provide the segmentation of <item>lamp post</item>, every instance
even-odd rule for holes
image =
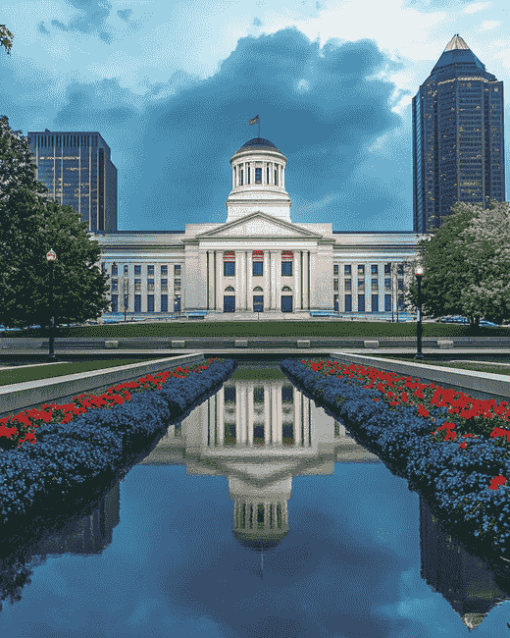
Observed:
[[[53,287],[53,270],[54,262],[56,259],[56,254],[51,248],[46,256],[49,263],[50,273],[49,303],[50,315],[50,323],[49,346],[49,352],[47,360],[49,362],[53,362],[58,361],[54,352],[54,310]]]
[[[422,327],[421,286],[421,279],[425,270],[420,266],[416,268],[415,274],[417,279],[417,315],[418,313],[417,322],[417,352],[414,358],[418,360],[423,360],[424,356],[422,352]]]

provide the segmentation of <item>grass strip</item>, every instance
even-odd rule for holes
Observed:
[[[481,365],[474,363],[461,363],[439,362],[435,360],[424,359],[418,363],[422,364],[437,366],[470,371],[484,372],[506,376],[510,376],[510,368],[505,368],[483,364]],[[408,363],[417,363],[419,362],[412,359],[402,359],[402,357],[398,357],[377,355],[372,355],[382,360],[387,359],[397,360]]]
[[[196,323],[174,323],[170,322],[139,325],[101,325],[58,329],[56,337],[94,338],[118,338],[143,337],[148,339],[162,337],[193,337],[197,338],[220,337],[230,338],[237,337],[355,337],[359,338],[372,337],[416,337],[416,324],[409,324],[381,322],[351,322],[347,320],[330,322],[298,321],[287,322],[235,321]],[[510,336],[510,327],[472,329],[468,326],[431,323],[425,323],[423,327],[423,337],[485,336],[498,337]],[[3,336],[7,338],[49,338],[46,330],[23,330],[21,331],[5,332]]]
[[[53,378],[101,369],[105,369],[113,367],[138,363],[154,359],[154,357],[147,357],[145,358],[119,359],[104,361],[92,361],[61,363],[57,365],[52,364],[27,368],[19,367],[12,369],[0,371],[0,386],[8,385],[38,380]]]

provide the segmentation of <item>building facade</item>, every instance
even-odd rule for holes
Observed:
[[[51,131],[47,129],[43,132],[28,132],[28,139],[31,153],[36,165],[36,178],[48,188],[50,198],[56,200],[61,204],[70,205],[81,217],[82,221],[87,222],[89,232],[95,233],[99,231],[113,233],[117,231],[117,170],[111,160],[109,147],[98,132],[75,132]]]
[[[401,264],[414,258],[420,236],[412,232],[335,232],[330,223],[293,223],[290,216],[291,200],[285,188],[287,158],[268,140],[254,137],[231,157],[232,177],[231,190],[226,202],[227,218],[225,223],[185,224],[185,231],[134,232],[126,231],[90,235],[100,243],[103,269],[110,275],[112,312],[160,314],[201,310],[211,313],[224,313],[232,319],[238,313],[307,314],[311,311],[334,310],[340,313],[378,313],[382,315],[402,310],[403,271],[390,276],[390,264]]]
[[[450,41],[429,76],[421,86],[413,102],[413,230],[418,233],[425,233],[429,227],[439,227],[444,217],[450,214],[451,206],[457,201],[472,203],[485,203],[489,198],[505,202],[503,83],[486,71],[485,66],[473,53],[462,38],[457,34]]]

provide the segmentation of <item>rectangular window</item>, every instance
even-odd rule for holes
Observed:
[[[338,295],[334,295],[334,310],[338,312],[339,308],[339,297]]]
[[[178,291],[181,290],[181,280],[179,279],[175,279],[174,282],[174,290]]]
[[[124,296],[124,304],[123,309],[126,313],[128,311],[129,307],[129,296],[130,295],[126,294]]]
[[[404,301],[403,296],[399,296],[398,299],[398,307],[399,311],[403,311],[404,309]]]
[[[231,262],[224,262],[224,276],[235,276],[235,262],[233,261]]]
[[[161,289],[163,290],[167,290],[168,288],[168,279],[166,278],[162,278],[161,281]]]
[[[181,272],[181,265],[174,265],[174,276],[180,276]]]
[[[137,312],[141,312],[141,295],[135,295],[134,298],[134,311]]]
[[[114,277],[118,276],[118,266],[117,264],[113,264],[111,269],[111,273],[112,277]]]
[[[378,279],[374,278],[371,281],[371,286],[372,290],[378,290]]]
[[[351,291],[351,284],[352,280],[350,279],[346,279],[345,282],[345,290],[347,291]]]
[[[257,184],[261,184],[262,182],[262,168],[256,168],[255,171],[255,183]]]
[[[162,294],[161,297],[161,312],[168,312],[168,295],[166,294]]]
[[[352,312],[352,295],[345,295],[345,312]]]
[[[378,274],[378,265],[371,265],[371,274]]]
[[[112,279],[111,281],[111,285],[112,291],[118,291],[118,279]]]
[[[244,183],[244,171],[245,170],[241,169],[240,174],[240,185],[243,185]]]
[[[118,295],[112,295],[111,298],[111,311],[114,312],[118,312]]]
[[[274,184],[277,185],[278,185],[277,169],[275,169],[274,172]]]
[[[161,276],[167,276],[168,274],[168,266],[164,265],[162,265],[161,268]]]
[[[135,279],[135,292],[141,292],[141,279]]]
[[[364,277],[365,272],[365,268],[364,264],[358,264],[358,276],[363,275]]]
[[[385,288],[386,290],[390,290],[391,288],[391,278],[385,278]]]
[[[154,290],[154,280],[155,279],[151,278],[149,279],[148,280],[148,285],[147,289],[149,292],[153,292]]]
[[[351,265],[344,265],[344,275],[347,276],[347,275],[351,276]]]
[[[377,294],[373,294],[375,295],[372,295],[372,309],[371,307],[372,312],[378,312],[379,310],[379,297]]]
[[[404,286],[404,282],[403,279],[398,279],[398,290],[403,290]]]
[[[254,261],[253,264],[253,276],[263,276],[263,262],[261,261]]]
[[[147,275],[150,276],[154,276],[154,265],[149,265],[147,266],[148,270]]]
[[[390,263],[386,263],[384,266],[384,273],[387,274],[391,274],[391,261]]]
[[[387,312],[391,312],[391,295],[386,294],[385,297],[385,311]]]
[[[129,274],[129,267],[128,265],[124,265],[124,276],[128,276]]]
[[[334,264],[334,275],[338,276],[339,271],[339,267],[338,264]]]
[[[154,296],[153,294],[147,296],[147,311],[150,312],[154,312]]]
[[[358,312],[365,312],[365,295],[363,294],[359,294],[358,297]]]
[[[403,275],[404,273],[404,264],[399,262],[397,271],[399,275]]]
[[[181,299],[180,295],[175,295],[174,300],[174,312],[180,312],[181,310]]]
[[[364,280],[358,280],[358,290],[360,291],[364,291],[364,288],[365,284]]]
[[[338,291],[339,289],[338,279],[334,279],[334,288],[333,286],[334,291]]]
[[[134,268],[134,272],[135,276],[137,275],[141,275],[141,265],[135,265]]]
[[[292,261],[282,261],[281,266],[281,272],[282,276],[292,276]]]

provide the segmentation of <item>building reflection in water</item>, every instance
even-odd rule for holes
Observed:
[[[311,474],[332,474],[337,461],[380,462],[377,456],[370,453],[352,439],[345,428],[285,380],[251,381],[230,380],[214,395],[197,408],[180,424],[171,427],[153,451],[142,463],[149,464],[184,463],[189,474],[210,474],[228,477],[230,496],[233,501],[233,530],[235,537],[245,545],[258,548],[273,547],[289,532],[288,504],[293,476]]]
[[[421,576],[432,588],[443,596],[460,616],[465,625],[471,629],[479,625],[495,605],[510,598],[510,596],[499,588],[495,581],[493,572],[481,558],[470,554],[449,536],[422,497],[420,497]]]

